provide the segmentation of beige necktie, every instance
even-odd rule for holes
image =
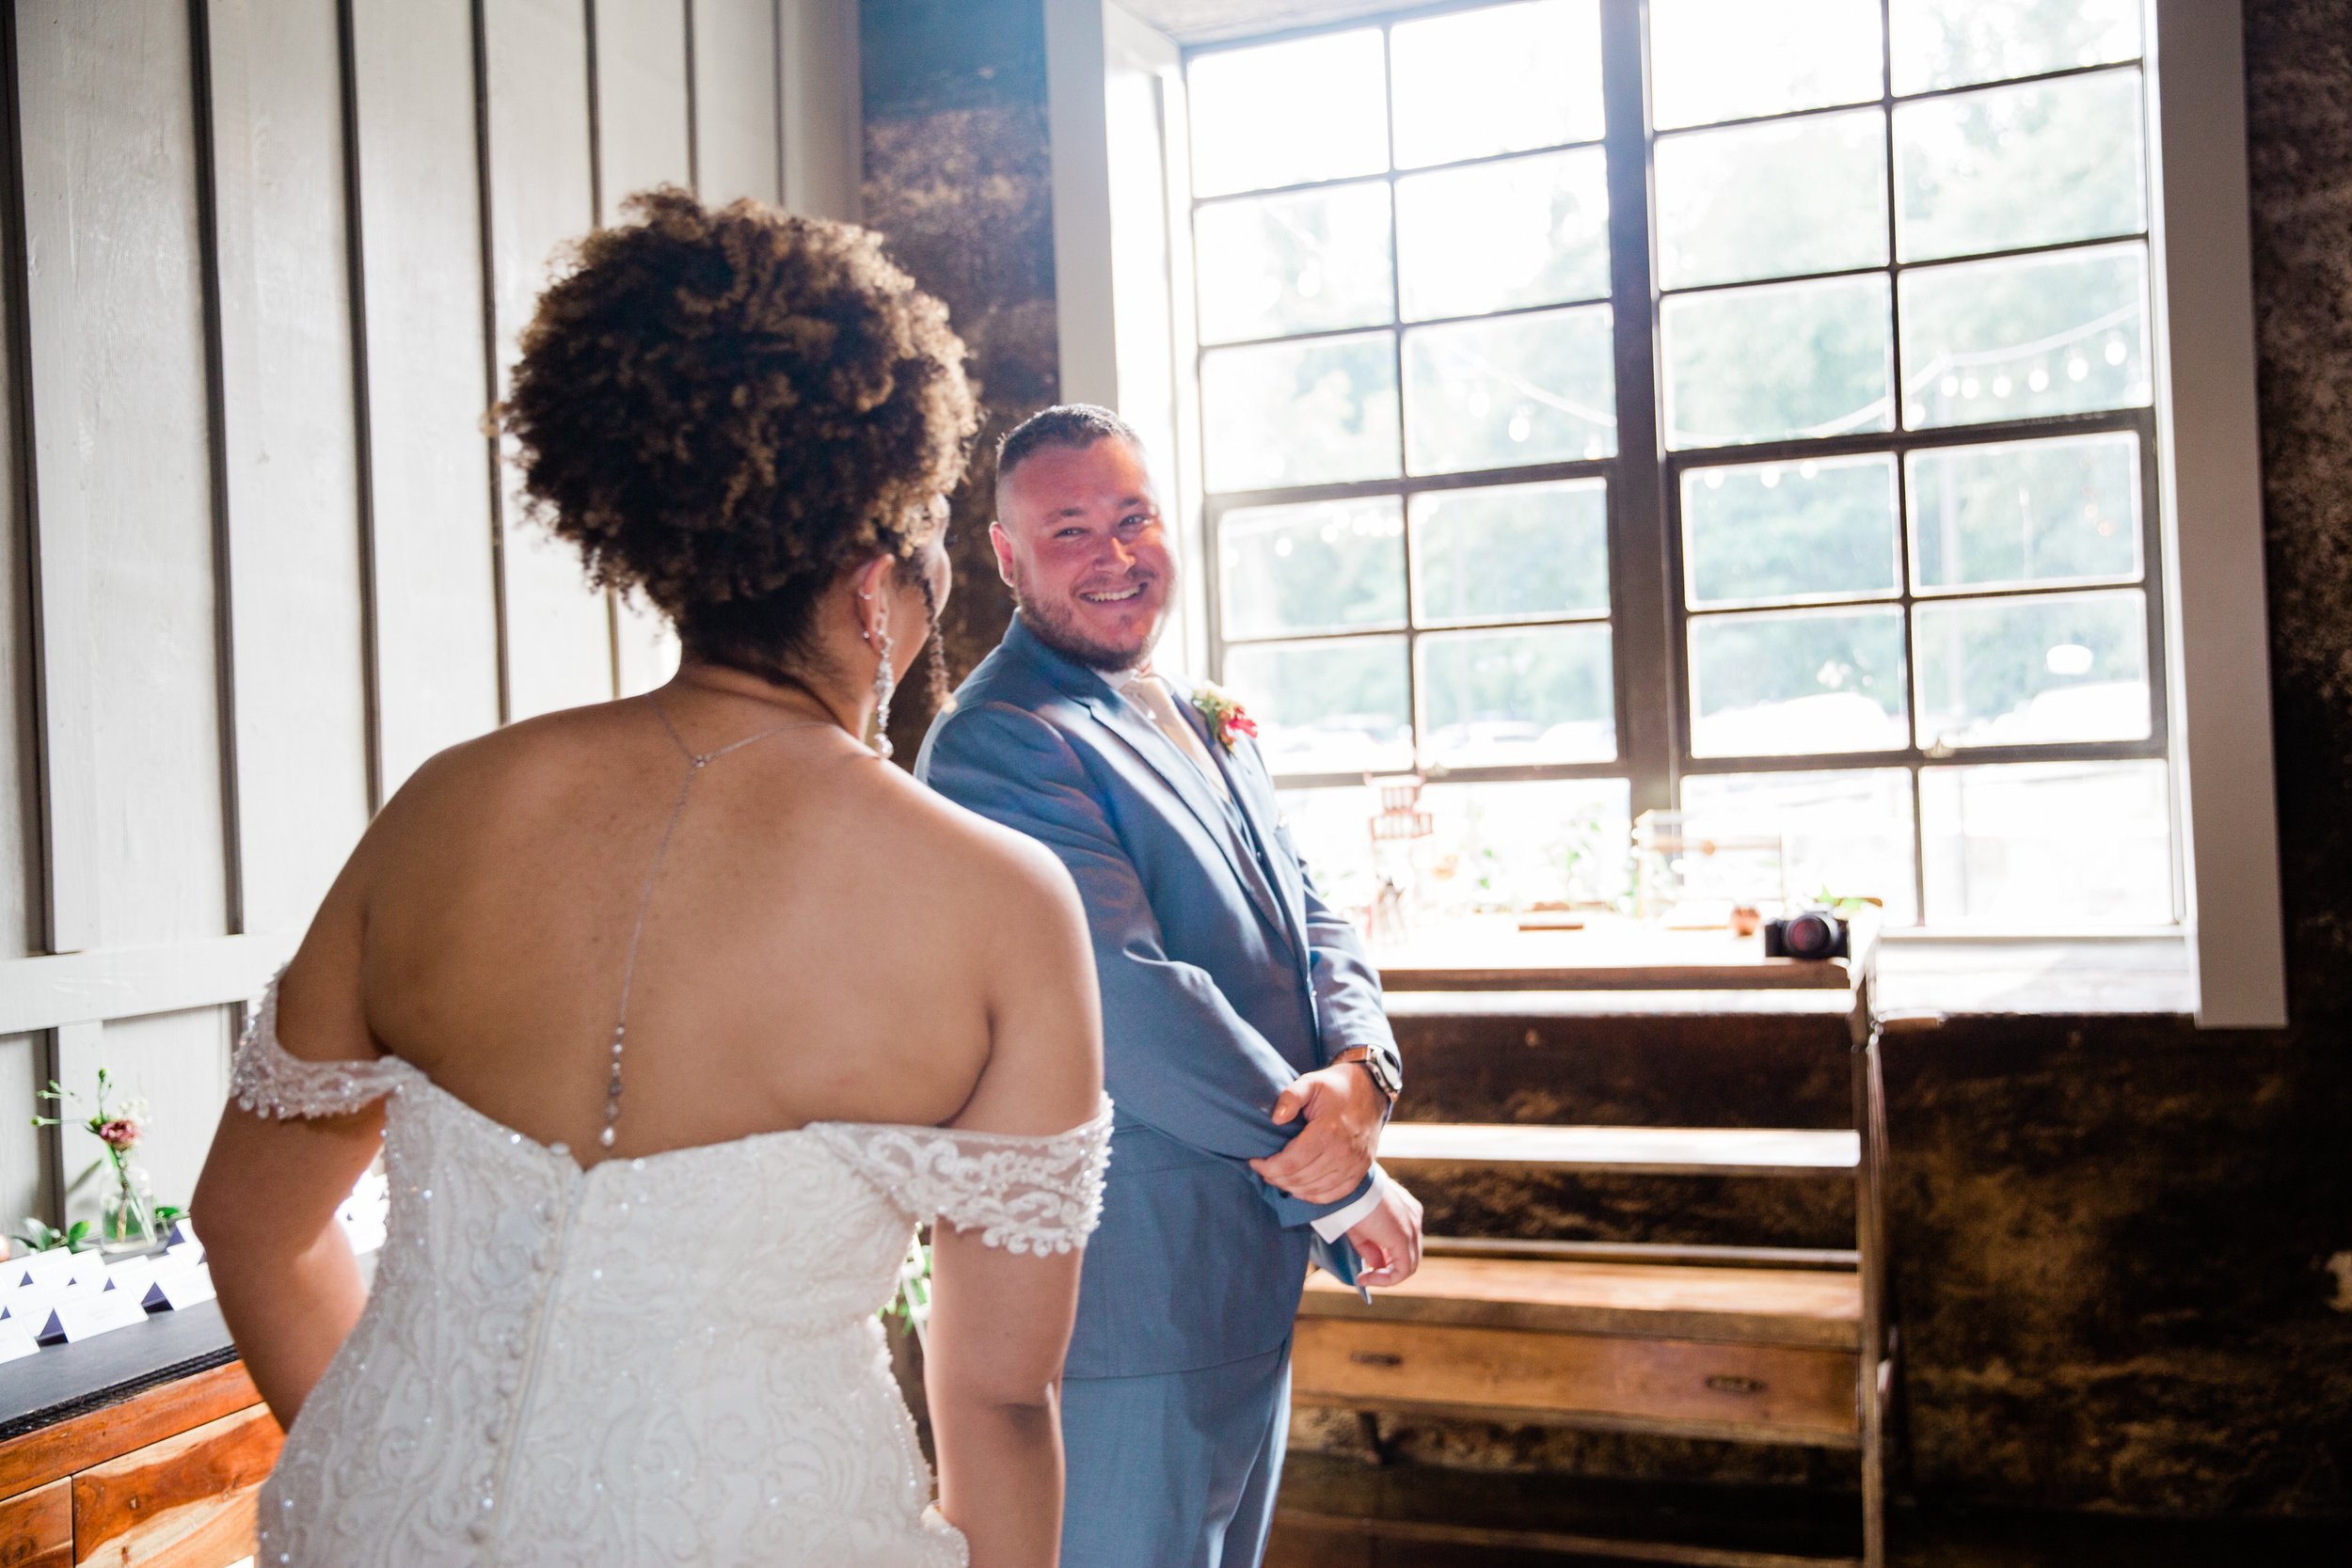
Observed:
[[[1179,710],[1165,680],[1148,670],[1135,674],[1125,689],[1152,721],[1157,728],[1194,762],[1220,799],[1231,800],[1230,790],[1220,769],[1198,733]]]

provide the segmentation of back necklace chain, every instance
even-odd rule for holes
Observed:
[[[633,983],[634,968],[653,894],[696,777],[711,763],[777,735],[790,731],[814,728],[842,728],[834,720],[806,720],[777,725],[707,752],[696,753],[682,739],[659,699],[649,692],[645,697],[672,742],[690,764],[676,796],[639,899],[624,965],[618,1014],[611,1041],[611,1059],[603,1122],[597,1140],[600,1147],[609,1150],[614,1145],[623,1087],[622,1067],[626,1045],[626,1028]]]

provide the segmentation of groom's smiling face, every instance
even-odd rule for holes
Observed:
[[[1175,589],[1175,563],[1142,454],[1126,439],[1108,436],[1082,448],[1045,447],[1032,452],[999,484],[997,519],[990,531],[1000,570],[1033,633],[1063,654],[1094,668],[1110,671],[1132,669],[1150,657]]]

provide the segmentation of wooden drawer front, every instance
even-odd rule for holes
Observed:
[[[70,1568],[72,1559],[71,1482],[62,1479],[0,1502],[0,1568]]]
[[[72,1479],[75,1565],[103,1564],[107,1568],[221,1568],[255,1552],[255,1493],[275,1462],[284,1439],[268,1409],[257,1406],[129,1453]]]
[[[1849,1439],[1857,1432],[1856,1359],[1851,1353],[1795,1347],[1308,1318],[1295,1325],[1293,1396],[1304,1404],[1475,1407],[1662,1422],[1708,1422]]]
[[[123,1401],[0,1443],[0,1496],[11,1495],[70,1475],[260,1403],[260,1394],[240,1362],[230,1364],[155,1387]]]

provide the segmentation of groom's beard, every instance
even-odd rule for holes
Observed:
[[[1114,648],[1087,636],[1076,625],[1074,615],[1066,606],[1032,594],[1026,573],[1016,566],[1010,586],[1015,604],[1030,632],[1050,648],[1079,664],[1100,672],[1117,673],[1137,668],[1147,662],[1168,621],[1165,611],[1157,620],[1139,649]]]

